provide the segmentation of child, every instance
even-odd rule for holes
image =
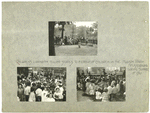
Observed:
[[[42,101],[46,101],[44,100],[48,97],[46,97],[48,93],[46,86],[42,92]]]
[[[24,90],[21,84],[19,84],[18,93],[17,91],[18,94],[18,96],[21,102],[22,101],[24,100]]]
[[[55,85],[60,79],[59,75],[58,75],[55,80]]]
[[[35,96],[34,89],[35,88],[31,87],[31,92],[29,98],[29,102],[35,102]]]
[[[55,100],[52,96],[52,93],[46,95],[46,100],[45,98],[44,102],[55,102]]]
[[[81,42],[79,38],[78,41],[78,47],[81,48]]]
[[[120,87],[119,80],[116,86],[116,88],[118,89],[118,93],[120,91]]]
[[[94,95],[95,93],[95,87],[94,80],[91,80],[91,84],[89,86],[90,91],[89,89],[89,95]]]
[[[90,89],[89,87],[90,85],[91,84],[89,79],[87,79],[86,86],[86,92],[84,92],[88,95],[89,95]]]
[[[116,102],[116,95],[118,92],[118,90],[116,86],[117,85],[115,81],[113,88],[112,89],[112,100],[115,100]]]
[[[29,96],[31,89],[30,85],[32,84],[28,81],[27,80],[26,86],[27,86],[24,91],[24,93],[26,97],[26,101],[30,100],[29,99]]]
[[[102,92],[101,94],[102,90],[99,88],[100,89],[96,90],[96,100],[101,100],[102,98]]]
[[[62,99],[63,99],[63,95],[60,93],[60,89],[58,88],[56,88],[56,90],[54,94],[54,97],[56,101],[58,101]]]
[[[50,90],[54,90],[56,86],[55,81],[55,79],[52,79],[52,82],[50,84]]]
[[[64,88],[63,95],[63,101],[66,101],[66,90]]]
[[[111,101],[112,93],[112,88],[114,88],[110,85],[112,84],[110,84],[107,89],[108,89],[109,99],[109,101]]]
[[[108,90],[109,89],[105,88],[103,93],[102,94],[102,102],[108,102],[109,101],[109,97]]]
[[[78,90],[82,88],[81,87],[80,82],[77,82],[77,88]]]
[[[32,88],[34,89],[34,93],[36,91],[37,87],[35,83],[32,83]]]
[[[37,86],[37,90],[35,91],[36,93],[36,101],[41,101],[42,99],[41,100],[42,96],[42,93],[41,84],[38,84]]]
[[[20,101],[19,97],[17,95],[17,101]]]
[[[63,83],[59,84],[60,93],[63,94],[64,90],[63,86],[62,88],[62,84]]]

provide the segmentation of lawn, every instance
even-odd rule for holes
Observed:
[[[78,45],[67,45],[61,46],[63,45],[59,46],[55,46],[55,47],[56,56],[92,56],[97,55],[97,46],[96,45],[92,46],[81,46],[81,48],[78,47]]]

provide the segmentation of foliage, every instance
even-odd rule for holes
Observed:
[[[73,37],[71,38],[76,38],[76,35],[79,39],[79,37],[90,38],[95,37],[96,40],[97,36],[98,24],[96,21],[96,23],[92,23],[94,24],[90,27],[85,26],[81,26],[77,27],[73,22],[69,21],[59,21],[54,24],[56,24],[55,26],[57,25],[57,27],[55,27],[55,32],[55,36],[58,36],[59,33],[62,37],[62,32],[66,31],[68,35],[69,32],[69,36]]]
[[[62,26],[62,27],[58,29],[62,31],[61,37],[63,38],[63,34],[65,29],[64,28],[65,25],[67,24],[71,24],[73,22],[69,21],[60,21],[56,22],[57,24]]]
[[[84,26],[79,26],[77,29],[77,36],[80,37],[85,37],[85,35],[86,27]]]
[[[94,22],[92,26],[94,30],[93,36],[97,36],[98,32],[98,23],[96,22],[95,24]]]

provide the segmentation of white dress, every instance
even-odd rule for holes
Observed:
[[[48,93],[48,91],[43,90],[42,93],[42,101],[44,101],[48,98],[46,96]]]
[[[97,99],[102,99],[102,96],[100,92],[98,91],[96,91],[96,99],[99,100]]]

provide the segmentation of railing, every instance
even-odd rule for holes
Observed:
[[[81,39],[81,43],[86,43],[97,44],[97,40],[93,39],[89,39],[87,42],[85,39]],[[71,42],[73,43],[67,42],[66,46],[67,45],[77,45],[78,43],[78,41],[74,40],[76,41]],[[62,43],[66,43],[64,41],[60,42],[62,41],[58,41],[57,44],[55,40],[54,43],[56,45],[61,45]]]
[[[88,43],[97,44],[97,40],[88,40]]]

